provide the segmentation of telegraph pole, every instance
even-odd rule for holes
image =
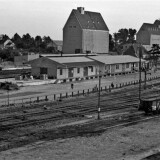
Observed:
[[[100,93],[101,87],[101,83],[100,70],[99,71],[99,88],[98,92],[99,90],[98,95],[98,115],[97,119],[99,120],[100,118]]]

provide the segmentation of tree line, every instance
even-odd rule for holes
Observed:
[[[48,44],[53,42],[53,40],[48,36],[40,37],[42,36],[37,35],[35,38],[31,36],[30,35],[29,33],[25,34],[21,37],[18,33],[15,33],[13,37],[11,38],[7,35],[6,34],[1,38],[0,43],[3,44],[6,40],[10,39],[15,45],[15,48],[8,48],[0,49],[0,58],[4,60],[6,60],[13,61],[14,57],[14,56],[24,54],[27,52],[42,53],[57,53],[58,51],[52,45],[48,46]]]
[[[122,48],[123,45],[129,43],[136,43],[135,36],[137,31],[135,30],[137,29],[128,28],[130,29],[123,28],[121,29],[119,29],[118,32],[113,34],[114,35],[109,34],[109,50],[111,51],[115,51],[119,53],[117,54],[121,54]]]

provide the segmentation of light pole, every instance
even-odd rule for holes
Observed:
[[[98,116],[97,118],[99,121],[100,117],[100,93],[101,87],[101,83],[100,70],[99,71],[99,84],[98,97]]]

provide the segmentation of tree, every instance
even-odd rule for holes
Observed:
[[[124,28],[126,29],[120,29],[117,34],[118,38],[120,44],[124,44],[127,43],[128,37],[128,31],[129,33],[128,29]]]
[[[136,42],[135,39],[136,31],[137,33],[136,29],[129,28],[128,42],[129,43],[135,43]]]
[[[157,62],[160,56],[160,48],[159,44],[153,44],[150,51],[148,51],[149,55],[150,55],[149,60],[153,61],[153,63],[155,66],[155,70],[157,70]]]
[[[35,46],[34,40],[35,39],[28,34],[30,33],[25,34],[27,35],[23,35],[22,39],[23,45],[24,50],[25,49],[29,49]]]
[[[23,44],[22,39],[17,33],[12,37],[12,40],[18,49],[19,48],[23,48]]]
[[[3,40],[4,42],[9,39],[10,39],[8,35],[4,34],[6,35],[3,35]]]
[[[114,47],[114,41],[111,34],[109,34],[109,51],[113,51]]]
[[[115,49],[120,55],[122,51],[122,47],[123,48],[122,46],[125,44],[129,43],[133,43],[137,42],[135,40],[136,30],[131,28],[127,29],[125,28],[123,29],[124,28],[120,29],[119,28],[118,33],[114,33],[114,37]]]
[[[35,43],[36,47],[39,47],[41,45],[42,41],[42,40],[41,36],[36,36],[35,39]]]

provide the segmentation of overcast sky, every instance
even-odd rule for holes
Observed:
[[[16,32],[21,36],[27,33],[34,37],[37,35],[44,36],[49,36],[55,40],[62,40],[63,27],[69,16],[72,10],[78,7],[84,7],[86,11],[100,12],[102,15],[109,29],[111,34],[112,34],[122,28],[132,28],[138,31],[141,26],[144,22],[149,23],[153,23],[156,19],[160,19],[160,0],[0,0],[0,34],[7,34],[11,38]]]

